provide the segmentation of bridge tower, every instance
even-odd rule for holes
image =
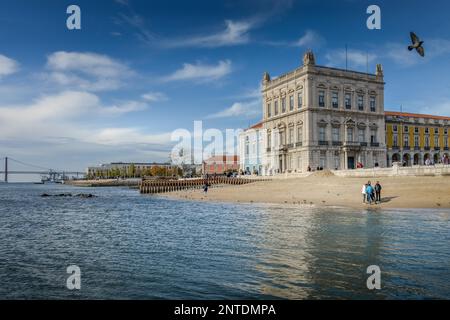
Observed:
[[[5,183],[8,183],[8,157],[5,157],[5,166],[4,179]]]

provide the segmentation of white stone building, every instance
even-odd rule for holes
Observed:
[[[302,67],[273,79],[265,72],[263,79],[262,99],[263,103],[263,128],[266,132],[264,161],[262,170],[266,175],[289,172],[306,172],[308,168],[351,169],[361,165],[365,167],[386,166],[385,124],[384,107],[384,79],[381,65],[377,65],[376,74],[371,74],[325,67],[316,65],[313,53],[308,51],[304,56]]]
[[[266,149],[266,134],[265,136],[262,122],[255,125],[240,133],[239,138],[240,169],[246,174],[250,174],[265,175],[266,173],[263,166]]]

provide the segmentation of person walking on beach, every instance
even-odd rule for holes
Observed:
[[[362,188],[362,192],[361,190],[363,197],[363,203],[366,203],[366,197],[367,199],[366,192],[367,184],[363,184]]]
[[[377,182],[374,189],[375,189],[375,194],[376,198],[375,199],[375,203],[381,203],[381,193],[382,187],[378,180]]]
[[[368,204],[371,205],[373,200],[373,187],[371,186],[371,182],[369,181],[366,188],[366,192]]]
[[[207,181],[206,181],[203,187],[203,190],[205,194],[207,194],[209,185]]]

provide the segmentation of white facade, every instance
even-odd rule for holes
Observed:
[[[266,72],[263,79],[263,127],[266,131],[263,171],[267,175],[288,172],[305,172],[310,168],[339,169],[351,169],[359,165],[366,167],[386,167],[384,100],[384,84],[382,67],[378,64],[376,74],[370,74],[317,66],[312,52],[307,52],[304,57],[303,66],[291,72],[272,80]]]
[[[240,133],[239,138],[239,147],[240,165],[240,169],[246,174],[250,174],[265,175],[263,164],[265,161],[265,150],[266,148],[264,130],[261,123]]]

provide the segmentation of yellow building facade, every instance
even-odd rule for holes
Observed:
[[[450,117],[437,116],[411,113],[392,112],[386,111],[385,114],[386,134],[387,162],[388,166],[395,162],[400,162],[405,166],[443,163],[448,164],[449,158],[449,146],[450,142],[449,137]]]

